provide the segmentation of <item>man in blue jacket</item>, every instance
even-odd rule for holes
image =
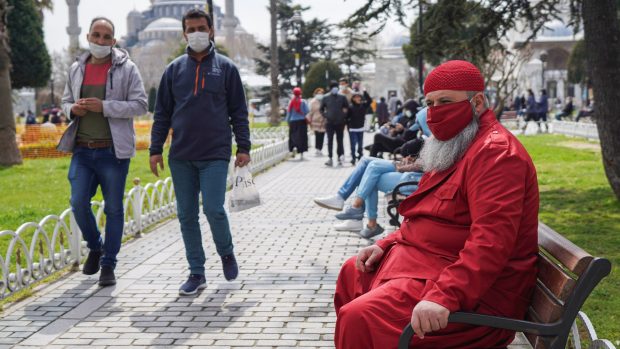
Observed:
[[[250,162],[249,152],[251,147],[247,107],[242,82],[238,71],[232,61],[216,52],[213,41],[213,22],[209,15],[202,10],[192,9],[182,17],[183,35],[188,43],[187,53],[177,58],[168,65],[162,77],[158,93],[151,136],[150,159],[151,171],[158,176],[158,168],[163,169],[163,146],[170,130],[174,130],[168,159],[177,201],[177,211],[190,271],[189,279],[179,288],[180,295],[191,295],[206,287],[205,268],[205,253],[202,246],[201,233],[198,220],[199,206],[199,194],[202,194],[203,210],[208,220],[217,251],[221,258],[225,278],[230,281],[238,276],[238,267],[233,251],[233,244],[228,218],[224,207],[227,172],[232,150],[231,125],[237,144],[235,166],[243,167]]]

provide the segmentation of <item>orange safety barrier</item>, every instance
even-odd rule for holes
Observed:
[[[46,124],[27,125],[19,124],[16,128],[17,133],[16,140],[23,158],[33,159],[40,158],[56,158],[70,155],[71,154],[58,151],[56,147],[63,133],[67,129],[67,124],[58,124],[44,123]],[[137,150],[146,150],[150,145],[150,133],[153,120],[135,120],[134,125],[136,136],[136,144]]]

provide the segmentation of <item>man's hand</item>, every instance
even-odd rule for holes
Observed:
[[[150,162],[150,168],[152,172],[155,176],[159,177],[158,169],[158,165],[162,172],[164,169],[164,164],[163,157],[160,153],[156,155],[151,155],[149,160]]]
[[[243,167],[247,165],[251,160],[250,155],[246,153],[237,153],[236,155],[235,166],[238,167]]]
[[[103,104],[101,100],[97,98],[83,98],[79,100],[78,101],[79,106],[80,105],[87,110],[93,112],[101,113],[103,110]]]
[[[356,262],[356,269],[362,272],[370,272],[375,270],[375,264],[380,261],[384,253],[383,249],[376,245],[371,245],[360,250],[357,257]]]
[[[87,111],[85,108],[77,103],[74,103],[71,109],[71,114],[76,115],[81,117],[86,115]]]
[[[432,302],[422,300],[414,308],[412,313],[411,324],[415,333],[419,338],[423,339],[425,334],[445,328],[448,323],[449,310],[442,305]]]

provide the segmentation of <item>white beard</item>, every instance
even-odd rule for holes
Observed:
[[[439,172],[449,168],[457,162],[464,154],[477,134],[479,127],[478,115],[474,115],[472,120],[461,132],[451,139],[445,141],[441,141],[432,136],[425,141],[420,153],[419,160],[422,164],[424,172],[430,172],[435,171]]]

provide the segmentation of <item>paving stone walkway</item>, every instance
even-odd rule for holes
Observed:
[[[208,287],[196,297],[178,297],[178,288],[187,275],[183,245],[177,220],[166,222],[153,231],[122,246],[117,269],[118,285],[104,289],[97,286],[97,276],[86,276],[77,271],[39,289],[35,296],[5,309],[0,320],[0,348],[153,348],[157,347],[192,348],[332,348],[335,319],[333,296],[338,271],[344,261],[370,242],[348,232],[336,232],[332,229],[334,212],[320,208],[312,202],[312,197],[333,194],[351,171],[351,164],[338,168],[323,167],[326,157],[315,157],[313,148],[304,160],[288,160],[256,177],[263,201],[262,206],[230,215],[240,274],[236,281],[225,282],[205,218],[201,218],[207,258],[206,268]],[[380,224],[387,225],[387,219],[380,216]],[[515,343],[510,349],[526,348]]]

